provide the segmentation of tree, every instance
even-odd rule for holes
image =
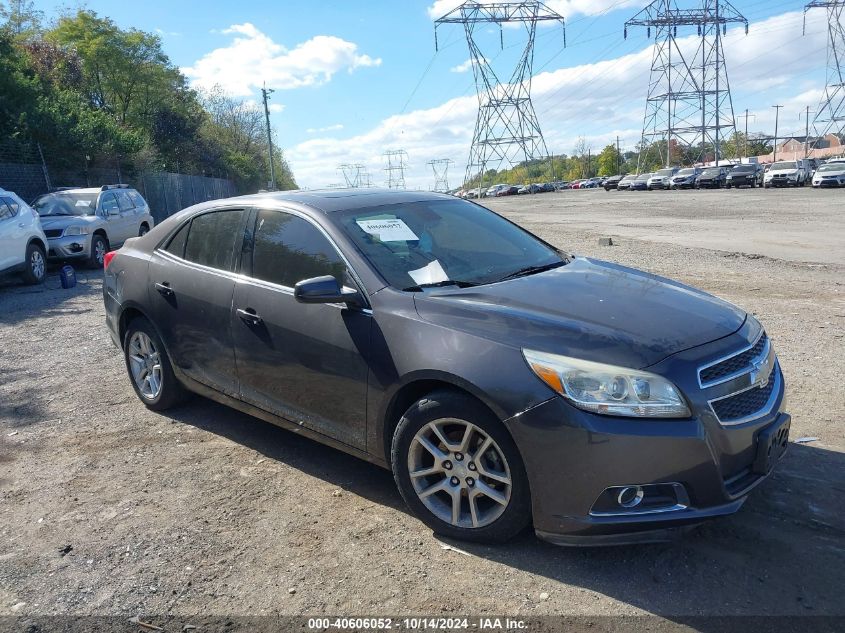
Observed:
[[[607,144],[598,157],[598,176],[608,176],[616,174],[618,170],[618,165],[620,165],[622,161],[618,151],[614,144]]]
[[[0,18],[4,19],[4,24],[16,39],[21,40],[26,40],[35,36],[40,32],[43,16],[43,12],[35,10],[33,0],[9,0],[6,2],[0,2]]]

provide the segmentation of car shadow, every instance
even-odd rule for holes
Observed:
[[[47,276],[43,284],[27,285],[18,276],[9,274],[0,276],[0,324],[12,325],[32,318],[36,315],[40,318],[61,314],[65,314],[69,311],[61,306],[64,302],[82,295],[100,295],[102,291],[103,271],[99,269],[89,269],[82,267],[74,267],[77,282],[74,287],[66,289],[62,288],[59,272],[61,265],[50,264],[48,268]]]
[[[506,545],[490,546],[455,541],[450,544],[468,554],[547,578],[552,596],[558,582],[602,594],[649,614],[656,614],[703,631],[726,630],[722,616],[774,615],[785,616],[845,615],[845,607],[839,595],[845,576],[845,454],[794,442],[774,474],[753,492],[738,514],[702,525],[673,543],[594,548],[566,548],[553,546],[539,540],[529,531]],[[189,404],[167,412],[168,417],[244,445],[272,459],[382,505],[408,513],[388,471],[291,432],[198,397]]]

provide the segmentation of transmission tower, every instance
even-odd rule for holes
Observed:
[[[361,164],[342,164],[337,167],[338,170],[342,172],[346,187],[351,188],[358,188],[366,185],[365,177],[368,178],[369,176],[365,170],[365,166]]]
[[[748,21],[726,0],[704,0],[698,8],[680,10],[674,0],[655,0],[625,23],[625,37],[630,26],[646,26],[648,38],[654,28],[655,40],[638,167],[638,172],[647,166],[656,152],[662,165],[670,166],[675,158],[686,164],[704,161],[711,147],[717,164],[721,157],[721,143],[726,137],[736,133],[734,113],[722,43],[728,24],[743,24],[748,33]],[[699,38],[698,47],[691,57],[678,43],[678,27],[695,27]]]
[[[832,132],[840,136],[845,133],[845,0],[813,0],[804,7],[806,27],[806,11],[815,8],[827,8],[828,38],[826,84],[824,94],[813,121],[814,132],[818,138]]]
[[[386,150],[383,155],[386,159],[387,163],[385,170],[387,173],[387,186],[391,189],[405,189],[404,169],[408,166],[407,163],[408,156],[405,150],[399,149],[397,150]]]
[[[449,158],[433,159],[428,164],[432,167],[434,178],[434,184],[433,191],[438,192],[446,192],[449,190],[448,177],[448,171],[449,165],[454,162]]]
[[[464,180],[465,184],[478,174],[482,185],[484,176],[488,169],[500,169],[504,163],[510,166],[518,162],[548,158],[548,151],[530,97],[535,35],[538,22],[557,21],[563,29],[563,42],[565,47],[565,31],[564,18],[540,2],[533,0],[484,4],[469,0],[435,21],[435,44],[437,50],[437,28],[444,24],[462,24],[470,53],[479,104],[478,114]],[[507,23],[515,23],[524,26],[528,41],[508,81],[503,83],[492,67],[490,59],[483,54],[475,36],[476,29],[486,30],[488,24],[497,24],[500,29],[500,45],[503,50],[503,26]]]

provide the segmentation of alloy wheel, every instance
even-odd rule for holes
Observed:
[[[106,251],[106,246],[104,241],[101,239],[95,241],[94,248],[94,255],[96,260],[98,264],[103,264]]]
[[[456,527],[467,528],[480,528],[495,522],[509,506],[513,486],[510,469],[503,451],[489,434],[479,427],[467,421],[451,418],[431,421],[418,431],[411,442],[408,454],[408,471],[414,491],[427,509],[440,519]]]
[[[42,280],[45,274],[45,264],[44,257],[40,249],[34,248],[30,256],[30,269],[36,280]]]
[[[129,339],[128,356],[131,374],[136,386],[144,398],[153,400],[160,394],[162,386],[162,370],[160,354],[152,340],[147,334],[141,331],[135,331]]]

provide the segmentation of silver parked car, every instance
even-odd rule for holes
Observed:
[[[125,185],[105,185],[97,188],[64,189],[39,196],[32,205],[38,213],[48,241],[48,259],[84,259],[91,267],[102,267],[105,254],[112,248],[118,247],[129,238],[143,235],[155,226],[148,204],[137,191]]]

